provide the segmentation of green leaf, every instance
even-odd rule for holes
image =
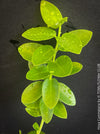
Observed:
[[[36,131],[39,130],[39,125],[36,121],[33,125],[33,127]]]
[[[58,81],[54,78],[52,79],[46,79],[43,83],[42,88],[42,92],[43,100],[46,106],[51,109],[54,108],[57,103],[59,99],[59,90]]]
[[[26,79],[31,80],[42,80],[48,78],[49,74],[49,73],[46,66],[44,65],[40,65],[42,66],[34,66],[34,68],[33,68],[27,72],[26,77]]]
[[[76,105],[76,101],[75,97],[73,93],[68,86],[63,83],[59,83],[60,95],[60,101],[61,101],[66,104],[71,106],[75,106]]]
[[[35,50],[36,49],[42,44],[34,43],[24,43],[26,44],[22,44],[22,45],[18,47],[18,50],[20,54],[23,58],[24,59],[28,61],[31,61],[32,60],[32,56]]]
[[[42,93],[42,81],[37,81],[39,82],[34,82],[27,86],[23,92],[22,95],[21,100],[23,104],[28,104],[32,103],[36,101],[41,97]]]
[[[70,52],[77,54],[80,54],[82,50],[82,46],[83,48],[82,43],[80,40],[77,36],[70,33],[65,33],[61,36],[63,37],[58,37],[57,40],[59,47],[58,45],[59,50],[63,51]]]
[[[81,40],[82,44],[83,47],[87,45],[91,39],[93,34],[93,32],[88,30],[83,29],[80,29],[72,31],[70,33],[77,36],[80,40]]]
[[[54,115],[55,115],[60,118],[67,119],[67,112],[65,107],[64,104],[59,101],[55,107],[54,110]]]
[[[71,74],[72,68],[72,63],[71,59],[67,56],[65,55],[61,55],[63,56],[58,57],[55,62],[49,62],[48,65],[48,69],[50,72],[51,73],[55,76],[60,77],[65,77]]]
[[[67,16],[65,20],[65,17],[63,20],[61,12],[59,10],[56,6],[49,2],[44,0],[41,1],[40,9],[42,17],[44,21],[47,25],[49,27],[56,29],[60,26],[59,25],[63,24],[66,20],[67,22]]]
[[[45,46],[39,46],[41,47],[37,48],[33,54],[33,56],[32,61],[33,65],[38,65],[46,63],[50,60],[51,60],[54,54],[54,50],[52,46],[48,45],[43,45]]]
[[[38,27],[34,28],[31,28],[26,31],[22,34],[22,38],[23,37],[29,40],[34,41],[39,41],[46,40],[56,37],[56,31],[50,28],[46,27]]]
[[[32,103],[27,104],[23,104],[28,108],[34,108],[39,109],[40,99],[38,99],[38,100]]]
[[[34,117],[38,117],[42,115],[41,114],[40,109],[32,108],[28,108],[26,107],[25,109],[28,114]]]
[[[41,99],[40,104],[40,109],[42,118],[45,122],[46,123],[48,124],[52,119],[53,115],[53,109],[49,109],[45,104],[43,100],[44,99]]]
[[[34,67],[33,63],[29,61],[28,62],[28,66],[30,70]]]
[[[72,71],[70,75],[76,74],[77,73],[81,71],[83,67],[83,65],[77,62],[73,62],[73,66]]]

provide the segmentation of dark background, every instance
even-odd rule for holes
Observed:
[[[77,55],[69,53],[58,53],[57,57],[62,54],[66,54],[70,56],[73,60],[82,63],[84,67],[82,71],[78,74],[69,77],[63,78],[58,78],[58,80],[63,82],[69,86],[75,94],[77,102],[77,106],[73,107],[66,106],[68,113],[68,119],[64,120],[53,116],[53,120],[47,125],[45,124],[43,129],[46,134],[100,134],[97,131],[97,109],[96,96],[97,70],[96,72],[97,63],[100,63],[100,4],[100,0],[48,0],[59,8],[63,15],[69,17],[69,22],[65,24],[62,29],[62,33],[67,31],[81,28],[86,29],[93,31],[93,37],[90,43],[85,47],[80,55]],[[17,47],[23,43],[28,41],[22,38],[21,35],[26,29],[40,25],[41,26],[45,26],[40,14],[39,7],[40,0],[0,0],[0,134],[18,134],[18,130],[20,129],[24,132],[22,133],[25,134],[31,130],[32,130],[32,124],[36,121],[40,122],[40,118],[33,118],[25,112],[24,107],[21,103],[20,98],[21,98],[21,94],[24,89],[30,82],[24,78],[27,71],[28,71],[27,62],[23,60],[20,56],[17,51]],[[50,43],[56,43],[53,39]]]

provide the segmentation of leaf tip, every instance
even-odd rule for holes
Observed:
[[[84,69],[83,68],[83,65],[81,63],[80,65],[80,70]]]
[[[67,119],[68,117],[67,111],[66,114],[64,117],[64,119]]]
[[[76,106],[76,100],[75,95],[73,99],[74,99],[74,100],[71,106]]]
[[[26,32],[22,33],[22,35],[21,36],[25,38],[25,33]]]
[[[29,70],[26,74],[26,79],[28,79],[29,74]]]

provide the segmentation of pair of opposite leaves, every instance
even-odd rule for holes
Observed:
[[[82,49],[82,47],[84,47],[90,40],[92,36],[92,32],[88,30],[81,29],[79,30],[75,30],[68,33],[63,34],[62,37],[58,37],[57,39],[56,35],[56,31],[54,29],[53,31],[54,28],[56,29],[60,27],[58,26],[61,26],[64,22],[67,22],[67,18],[66,21],[63,21],[63,23],[59,23],[65,18],[63,18],[61,13],[58,8],[51,3],[47,1],[43,0],[42,0],[40,5],[40,9],[42,17],[44,21],[47,25],[48,27],[40,27],[36,28],[32,28],[23,33],[22,36],[27,39],[34,41],[38,41],[47,40],[55,37],[59,45],[59,49],[63,51],[71,52],[76,54],[80,54],[80,53]],[[50,28],[47,28],[49,27],[52,27]],[[53,28],[53,29],[50,29],[52,28]]]
[[[55,76],[59,77],[63,77],[67,76],[72,75],[78,72],[82,69],[82,65],[80,63],[76,62],[72,62],[70,58],[68,56],[64,55],[61,56],[57,58],[55,62],[50,61],[54,54],[52,50],[51,52],[51,48],[53,50],[52,46],[48,45],[45,45],[41,47],[41,46],[37,48],[35,48],[36,44],[32,43],[28,43],[26,44],[25,44],[19,47],[19,51],[23,58],[29,61],[29,65],[30,69],[27,74],[26,77],[29,80],[39,80],[47,78],[50,74],[51,73]],[[31,63],[32,61],[30,60],[32,57],[32,54],[34,59],[37,63],[38,62],[39,65],[36,64],[38,66],[33,66],[31,65],[35,65]],[[47,66],[45,65],[40,65],[43,64],[47,63],[48,61],[48,65]],[[31,58],[29,58],[30,56]]]
[[[52,80],[48,79],[44,80],[44,82],[40,81],[31,83],[28,87],[26,87],[22,94],[22,98],[21,99],[22,103],[26,106],[26,111],[31,115],[35,117],[42,116],[43,120],[47,123],[49,123],[51,121],[53,114],[61,118],[67,118],[67,112],[65,107],[63,103],[68,104],[66,105],[74,106],[76,103],[75,97],[72,91],[66,85],[62,83],[58,83],[58,81],[57,80],[53,78]]]

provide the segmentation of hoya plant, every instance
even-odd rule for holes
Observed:
[[[61,13],[57,7],[51,3],[45,0],[42,0],[40,4],[40,10],[42,18],[46,24],[46,27],[33,27],[25,31],[22,35],[22,36],[30,41],[29,43],[25,43],[20,46],[19,46],[18,50],[20,54],[28,63],[29,70],[26,75],[26,79],[27,79],[33,82],[27,86],[24,90],[21,97],[21,102],[25,105],[25,109],[28,114],[34,117],[41,117],[42,121],[41,119],[40,127],[36,121],[33,125],[34,130],[29,133],[32,134],[43,134],[45,133],[41,131],[44,123],[48,124],[52,119],[54,115],[58,117],[63,119],[67,119],[67,111],[65,105],[74,106],[76,105],[76,100],[74,95],[72,91],[65,83],[59,82],[58,83],[57,77],[65,77],[76,74],[77,73],[83,68],[82,64],[77,62],[73,62],[70,57],[66,55],[62,55],[57,58],[56,57],[58,51],[70,52],[76,54],[80,54],[82,50],[88,43],[91,39],[92,35],[92,32],[88,30],[82,29],[74,30],[69,32],[63,33],[61,31],[62,25],[67,22],[68,18],[69,17],[63,17]],[[55,48],[48,44],[44,45],[37,42],[48,40],[53,38],[57,39],[56,40],[56,44]]]

